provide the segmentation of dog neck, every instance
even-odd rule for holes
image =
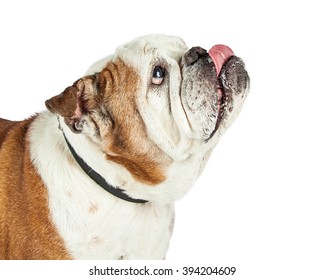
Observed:
[[[141,199],[136,199],[131,197],[126,194],[124,190],[118,187],[115,187],[107,183],[105,179],[85,162],[76,152],[68,140],[60,124],[59,118],[58,120],[59,124],[59,128],[62,132],[66,143],[72,155],[76,162],[84,172],[86,174],[98,185],[108,192],[114,196],[126,201],[134,203],[141,203],[139,204],[147,203],[148,201]]]

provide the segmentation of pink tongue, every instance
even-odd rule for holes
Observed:
[[[215,45],[210,49],[208,53],[209,55],[213,61],[216,69],[217,75],[218,76],[219,76],[221,69],[223,65],[230,57],[234,55],[233,51],[228,47],[224,45]]]

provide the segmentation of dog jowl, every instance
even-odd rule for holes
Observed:
[[[46,101],[47,110],[21,122],[16,122],[0,119],[0,259],[165,259],[174,223],[174,202],[186,194],[199,176],[217,142],[239,113],[249,90],[249,78],[242,60],[227,46],[215,45],[208,51],[200,47],[188,48],[180,38],[161,35],[151,35],[136,39],[117,48],[115,54],[95,63],[84,77],[79,79],[61,93]]]

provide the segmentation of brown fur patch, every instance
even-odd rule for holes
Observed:
[[[69,259],[70,257],[65,248],[62,240],[50,219],[46,188],[45,187],[35,168],[31,162],[30,157],[28,138],[28,129],[35,117],[19,122],[12,122],[0,120],[0,128],[2,143],[0,153],[0,255],[0,259]]]
[[[106,147],[107,159],[122,165],[138,180],[149,185],[155,185],[160,183],[165,180],[166,176],[164,172],[164,168],[168,163],[169,159],[164,154],[148,137],[145,125],[137,109],[136,96],[140,87],[140,79],[135,70],[118,59],[117,61],[108,63],[105,69],[97,75],[97,93],[104,92],[101,96],[100,103],[104,104],[113,121],[112,127],[106,136],[108,144]],[[98,100],[88,99],[86,107],[90,109],[99,106]]]
[[[1,146],[7,136],[8,133],[13,126],[17,124],[17,122],[13,121],[11,121],[0,118],[0,148],[1,150]]]

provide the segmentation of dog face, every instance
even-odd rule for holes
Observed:
[[[182,162],[193,156],[203,159],[215,145],[223,132],[234,120],[241,108],[249,87],[249,79],[242,60],[233,55],[220,61],[218,56],[198,47],[189,49],[180,38],[156,35],[137,39],[118,48],[114,56],[95,65],[96,73],[81,78],[59,95],[52,98],[45,103],[48,109],[62,118],[72,131],[84,134],[102,150],[108,160],[114,161],[127,169],[137,181],[150,185],[156,185],[165,181],[168,176],[168,169],[176,162]],[[221,50],[219,55],[223,55]]]

